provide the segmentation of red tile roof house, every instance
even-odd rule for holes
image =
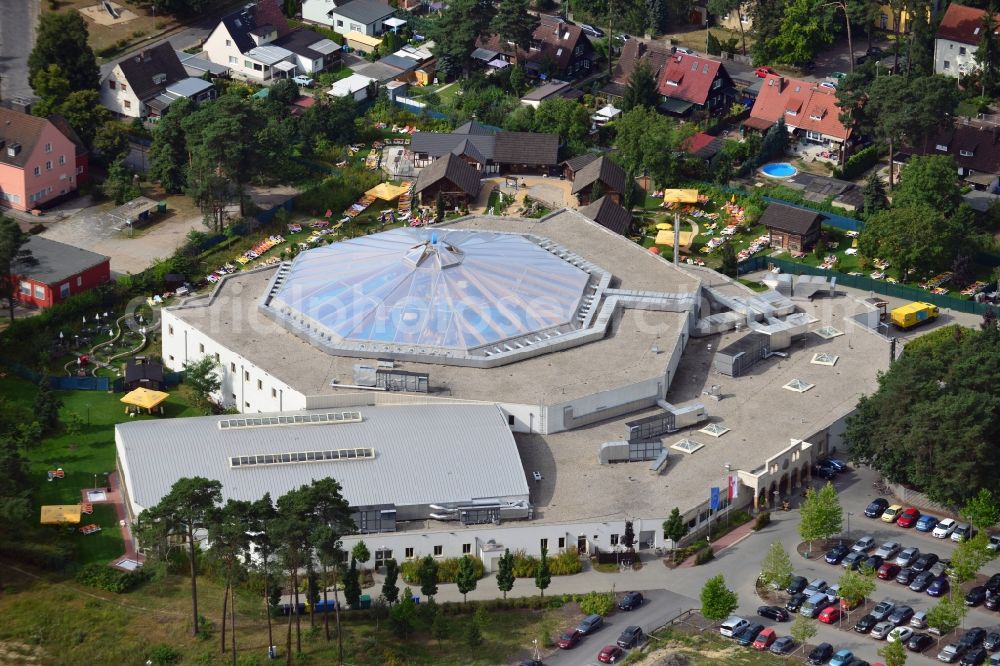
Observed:
[[[980,42],[982,30],[982,21],[985,14],[984,10],[952,3],[948,7],[940,22],[935,38],[934,49],[934,73],[955,77],[970,73],[977,68],[974,56]],[[1000,26],[1000,14],[996,14],[996,22]]]
[[[663,66],[659,75],[657,92],[664,98],[658,108],[663,112],[676,116],[685,116],[695,113],[709,115],[720,110],[727,110],[734,97],[734,90],[732,81],[721,62],[700,56],[680,53],[673,53]]]
[[[493,34],[488,40],[480,40],[478,46],[504,55],[508,62],[523,62],[526,71],[530,74],[543,75],[547,78],[558,78],[569,80],[589,75],[594,62],[594,52],[590,41],[579,26],[566,23],[550,17],[543,17],[539,26],[534,32],[531,46],[527,51],[517,48]]]
[[[109,282],[111,278],[110,257],[38,236],[31,236],[25,246],[37,263],[33,265],[15,266],[13,272],[18,281],[17,297],[21,302],[41,308],[47,308],[72,296]]]
[[[59,130],[55,121],[0,107],[0,206],[26,211],[51,205],[77,189],[80,176],[85,174],[85,155],[78,161],[78,147],[71,138]]]
[[[762,83],[761,89],[748,118],[742,125],[746,128],[754,129],[765,132],[782,117],[790,133],[805,141],[827,145],[831,151],[837,151],[841,162],[846,156],[845,151],[852,130],[839,120],[840,111],[834,90],[819,86],[815,83],[769,74]]]

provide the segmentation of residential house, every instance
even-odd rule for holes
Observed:
[[[543,78],[557,78],[570,80],[589,75],[594,63],[594,50],[589,38],[584,34],[579,26],[567,23],[555,17],[543,16],[539,25],[534,32],[529,49],[525,50],[518,48],[494,35],[486,40],[480,40],[479,46],[487,51],[497,53],[499,58],[511,63],[520,62],[529,74]]]
[[[783,117],[788,131],[803,140],[825,145],[843,161],[852,129],[840,121],[840,110],[834,90],[820,86],[816,83],[769,74],[764,80],[750,113],[750,117],[742,124],[744,128],[766,131]]]
[[[39,236],[30,236],[25,246],[35,261],[34,265],[27,265],[22,262],[13,264],[12,273],[18,284],[17,297],[21,302],[41,308],[49,307],[75,295],[109,282],[111,278],[109,257]]]
[[[395,10],[388,4],[380,0],[302,0],[302,16],[303,20],[326,26],[343,35],[353,32],[368,36],[377,36],[383,33],[386,21],[391,18]]]
[[[578,158],[564,162],[564,174],[573,179],[572,191],[581,205],[585,205],[604,197],[620,204],[627,190],[628,179],[623,168],[606,156],[599,156],[589,153]]]
[[[708,164],[716,154],[720,152],[725,144],[722,138],[700,132],[691,136],[682,143],[682,147],[685,152]]]
[[[660,73],[672,53],[670,49],[657,42],[646,42],[635,39],[625,41],[610,80],[601,90],[612,102],[623,98],[626,88],[634,70],[640,62],[645,62],[648,66],[654,79],[658,81]]]
[[[958,175],[973,189],[1000,195],[1000,132],[997,126],[984,126],[973,121],[965,120],[940,131],[918,147],[906,147],[894,157],[894,162],[901,164],[906,162],[911,155],[950,155],[958,166]]]
[[[357,101],[362,101],[368,98],[369,85],[378,83],[374,79],[356,73],[334,82],[328,92],[328,94],[334,97],[344,97],[351,96]]]
[[[257,0],[256,4],[249,5],[223,17],[204,43],[205,56],[213,63],[228,66],[234,75],[262,82],[282,78],[291,78],[298,74],[315,74],[338,62],[340,55],[340,45],[314,32],[302,29],[293,32],[275,0]]]
[[[902,6],[895,8],[889,2],[880,6],[878,14],[873,19],[874,26],[886,32],[908,34],[912,28],[913,20],[913,15],[907,6]],[[943,4],[942,0],[933,0],[927,8],[926,12],[928,23],[939,13]]]
[[[421,204],[432,205],[440,194],[447,209],[463,207],[476,200],[481,187],[481,174],[458,155],[450,153],[438,158],[427,167],[421,170],[414,187],[414,191],[420,198]]]
[[[986,11],[952,2],[948,7],[939,24],[934,43],[934,73],[943,75],[957,77],[970,73],[977,67],[974,56],[981,38],[982,22]],[[996,14],[995,20],[1000,25],[1000,14]]]
[[[458,156],[482,174],[511,173],[550,173],[558,166],[559,136],[554,134],[499,131],[471,120],[450,133],[418,132],[412,135],[410,149],[416,169],[426,167],[438,158],[450,154]]]
[[[583,92],[573,87],[570,83],[559,81],[552,81],[544,83],[525,94],[520,100],[521,104],[527,106],[531,106],[537,109],[543,101],[554,99],[569,99],[574,100],[583,97]]]
[[[697,113],[703,115],[710,115],[729,108],[734,96],[733,82],[721,62],[702,56],[677,52],[672,54],[662,68],[658,80],[657,92],[661,95],[662,101],[658,108],[668,114],[681,117]]]
[[[100,81],[100,100],[102,105],[120,117],[135,118],[160,117],[176,99],[186,98],[198,103],[216,97],[216,91],[212,83],[203,79],[190,76],[170,43],[166,42],[141,51],[119,61]]]
[[[163,365],[159,359],[142,356],[127,359],[124,374],[125,391],[131,391],[141,387],[153,390],[160,390],[163,386]]]
[[[60,198],[76,190],[87,169],[85,148],[79,162],[77,157],[83,147],[74,133],[68,134],[59,129],[60,125],[70,130],[62,117],[39,118],[22,111],[0,107],[0,206],[25,211],[50,205]]]
[[[609,197],[603,196],[592,203],[578,210],[579,213],[617,234],[623,235],[627,233],[630,228],[632,220],[631,213],[618,203]]]
[[[770,237],[770,246],[775,249],[796,252],[806,252],[814,246],[819,237],[821,227],[822,215],[815,212],[778,203],[772,203],[765,210],[759,219],[758,224],[764,225]]]
[[[727,14],[717,17],[717,22],[719,26],[727,29],[733,31],[738,34],[742,31],[744,34],[748,34],[752,31],[753,23],[750,11],[751,7],[750,3],[740,5],[739,11],[730,10]]]

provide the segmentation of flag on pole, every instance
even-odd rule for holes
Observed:
[[[738,492],[739,480],[737,474],[730,474],[728,478],[728,500],[738,499]]]
[[[719,509],[721,504],[720,499],[721,491],[719,487],[712,487],[710,497],[710,508],[713,512]]]

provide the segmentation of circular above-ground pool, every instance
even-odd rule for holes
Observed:
[[[789,178],[793,176],[797,173],[797,169],[789,163],[785,162],[778,162],[774,163],[770,163],[760,167],[760,170],[764,175],[775,178]]]

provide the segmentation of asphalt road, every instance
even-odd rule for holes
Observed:
[[[34,44],[34,33],[39,11],[40,0],[0,0],[0,98],[7,99],[18,96],[31,97],[32,91],[28,84],[27,59]]]

